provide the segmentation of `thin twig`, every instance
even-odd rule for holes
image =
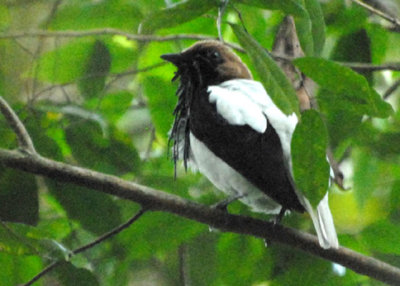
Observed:
[[[141,208],[137,213],[126,222],[122,224],[110,231],[106,233],[90,243],[87,244],[83,246],[72,251],[71,258],[73,254],[74,255],[78,254],[87,250],[114,236],[122,231],[127,228],[140,218],[146,211],[146,209],[145,208]]]
[[[60,265],[63,262],[60,260],[58,261],[53,262],[47,266],[39,273],[35,276],[29,281],[26,283],[22,285],[24,286],[29,286],[36,282],[37,281],[45,275],[51,271],[56,267]]]
[[[101,236],[95,240],[87,244],[72,251],[69,255],[69,260],[73,256],[85,251],[99,244],[109,238],[119,233],[131,225],[141,217],[145,213],[146,209],[142,208],[131,218],[126,222],[117,227]],[[61,264],[64,260],[60,260],[51,263],[44,269],[36,275],[29,281],[22,286],[29,286],[31,285],[53,269]]]
[[[343,65],[351,68],[358,71],[369,71],[373,72],[376,71],[391,70],[396,71],[400,71],[400,63],[386,63],[378,65],[366,63],[348,62],[338,62]]]
[[[4,97],[0,96],[0,110],[9,125],[13,130],[17,137],[19,147],[27,151],[34,153],[36,152],[32,141],[29,134],[24,126],[18,117],[9,105],[3,98]]]
[[[210,36],[205,35],[193,34],[181,34],[164,36],[150,35],[140,35],[134,34],[117,29],[113,28],[102,28],[100,29],[94,29],[81,31],[71,30],[56,31],[46,30],[38,30],[15,32],[4,34],[0,34],[0,39],[12,39],[32,37],[45,37],[64,38],[68,38],[70,37],[75,38],[92,36],[111,35],[117,35],[124,36],[130,40],[146,42],[153,41],[159,42],[179,40],[203,40],[210,39]]]
[[[393,94],[400,85],[400,79],[398,80],[393,84],[389,87],[383,95],[383,99],[385,99],[386,100],[389,96]]]
[[[359,5],[373,13],[390,22],[396,26],[400,27],[400,20],[387,14],[386,13],[371,6],[359,0],[351,0],[355,3]]]
[[[5,34],[0,34],[0,39],[14,39],[30,37],[43,37],[66,38],[70,37],[75,38],[92,36],[113,35],[117,35],[124,36],[130,40],[144,42],[161,42],[183,40],[217,40],[219,39],[213,36],[193,34],[180,34],[163,36],[151,35],[142,35],[132,34],[118,29],[110,28],[106,28],[102,29],[95,29],[83,31],[68,30],[62,31],[57,31],[39,30],[16,32]],[[224,43],[232,48],[240,52],[244,52],[243,48],[236,44],[230,43]]]

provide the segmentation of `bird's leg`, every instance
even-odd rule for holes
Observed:
[[[212,205],[212,207],[223,211],[227,212],[227,206],[231,203],[246,196],[245,194],[236,194],[236,195],[229,197],[217,203]]]
[[[287,209],[283,207],[282,207],[278,215],[275,216],[272,221],[274,225],[275,225],[280,223]]]
[[[275,216],[272,220],[272,222],[274,226],[280,223],[287,209],[283,207],[282,207],[278,215]],[[272,243],[269,239],[265,238],[264,240],[264,244],[266,247],[271,245]]]

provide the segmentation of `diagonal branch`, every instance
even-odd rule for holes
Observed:
[[[400,85],[400,80],[395,81],[388,89],[387,89],[383,95],[383,99],[387,100],[390,96],[391,95],[395,92]]]
[[[80,253],[85,251],[99,244],[109,238],[119,233],[130,226],[136,221],[144,214],[146,210],[142,208],[131,218],[126,222],[120,225],[108,232],[93,241],[74,250],[70,253],[69,258]],[[58,260],[53,262],[43,269],[41,272],[36,275],[29,281],[22,286],[29,286],[31,285],[45,275],[58,266],[64,261]]]
[[[400,27],[400,20],[387,14],[386,13],[371,6],[359,0],[351,0],[355,3],[368,10],[372,13],[375,14],[388,21],[395,25],[395,26]]]
[[[21,148],[26,151],[34,153],[36,152],[32,141],[29,134],[24,126],[18,117],[8,104],[3,98],[4,97],[0,96],[0,110],[3,115],[5,118],[8,124],[16,134],[19,146]]]
[[[145,186],[123,180],[117,177],[55,161],[40,156],[40,155],[0,149],[0,162],[9,167],[44,176],[58,180],[83,186],[141,204],[145,208],[155,211],[162,211],[171,213],[212,226],[223,231],[238,233],[266,239],[270,241],[291,246],[320,257],[342,265],[356,272],[393,285],[400,285],[400,269],[378,260],[361,254],[343,247],[325,250],[320,247],[317,238],[313,235],[279,225],[253,218],[229,214],[214,208],[187,200],[180,197]]]

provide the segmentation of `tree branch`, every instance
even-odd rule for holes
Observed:
[[[18,117],[8,104],[3,98],[4,97],[0,96],[0,110],[1,112],[4,116],[8,124],[13,130],[17,137],[19,147],[27,151],[34,153],[36,152],[32,141],[25,127],[22,123]]]
[[[400,20],[387,14],[386,13],[375,8],[359,0],[351,0],[355,3],[370,11],[371,13],[375,14],[384,19],[390,22],[395,25],[395,26],[400,27]]]
[[[347,62],[338,62],[343,65],[351,68],[357,71],[369,71],[373,72],[376,71],[389,70],[400,71],[400,63],[386,63],[378,65],[371,64],[367,63]]]
[[[229,214],[214,208],[193,202],[174,195],[134,183],[123,180],[117,177],[55,161],[42,157],[37,154],[24,153],[16,150],[8,150],[0,149],[0,162],[9,167],[44,176],[58,180],[82,186],[138,203],[152,211],[162,211],[171,213],[206,224],[212,227],[225,231],[249,235],[265,239],[277,243],[285,244],[302,250],[306,252],[342,265],[358,273],[363,274],[384,282],[395,285],[400,285],[400,269],[378,260],[358,253],[349,249],[342,247],[338,249],[322,249],[319,245],[317,238],[313,235],[279,225],[253,218]]]

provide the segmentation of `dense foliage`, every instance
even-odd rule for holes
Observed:
[[[214,193],[214,187],[201,175],[187,172],[179,165],[175,181],[173,163],[168,156],[168,132],[172,124],[177,84],[170,82],[175,68],[161,61],[160,54],[180,51],[193,43],[198,36],[218,37],[216,22],[220,0],[190,0],[174,5],[172,0],[34,1],[7,0],[0,2],[0,95],[7,100],[26,126],[38,152],[45,157],[113,175],[206,204],[211,204],[223,199],[223,195]],[[398,80],[400,63],[380,68],[385,63],[398,61],[400,40],[399,27],[351,1],[337,0],[328,1],[306,0],[262,1],[231,0],[225,11],[221,31],[225,42],[240,44],[246,52],[237,51],[284,112],[300,112],[294,90],[265,49],[270,51],[278,28],[285,15],[293,15],[305,57],[294,60],[295,66],[319,85],[315,93],[320,111],[306,111],[293,139],[295,176],[316,205],[327,186],[323,183],[328,170],[323,150],[329,143],[344,175],[345,191],[333,185],[329,198],[341,245],[400,267],[400,122]],[[28,282],[52,261],[66,260],[34,285],[146,285],[182,285],[185,280],[198,285],[380,285],[379,282],[305,253],[279,244],[265,245],[264,241],[251,237],[209,230],[208,226],[166,213],[147,213],[126,230],[81,254],[68,258],[71,251],[91,241],[127,220],[138,211],[139,205],[81,187],[34,175],[0,165],[0,285],[14,285]],[[310,216],[295,213],[284,218],[283,224],[313,233]],[[15,135],[0,115],[0,149],[17,148]],[[238,201],[229,206],[229,212],[269,219],[266,215],[255,214]],[[378,8],[395,15],[395,3],[387,1]]]

